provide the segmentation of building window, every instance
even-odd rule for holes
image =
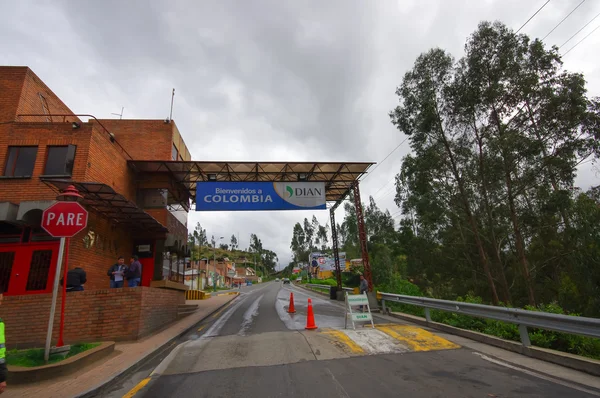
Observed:
[[[4,176],[9,177],[31,177],[33,172],[37,153],[37,147],[27,146],[29,147],[20,147],[14,146],[8,148],[7,161],[5,167]]]
[[[69,145],[67,146],[53,146],[47,147],[47,155],[44,175],[51,176],[72,176],[76,146],[74,145]]]
[[[172,149],[172,160],[176,161],[178,157],[178,151],[175,145],[176,144],[173,144]]]

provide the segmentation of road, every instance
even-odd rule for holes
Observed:
[[[157,366],[149,383],[137,393],[136,397],[262,397],[445,397],[600,397],[598,391],[506,366],[430,332],[412,325],[390,323],[389,317],[375,316],[377,328],[360,327],[355,330],[344,330],[344,304],[331,301],[324,296],[312,293],[297,287],[270,282],[249,287],[211,322],[200,327],[192,333]],[[304,330],[308,297],[312,298],[318,330]],[[294,293],[297,313],[291,315],[286,312],[290,293]]]

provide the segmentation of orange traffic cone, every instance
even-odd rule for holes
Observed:
[[[317,327],[315,323],[314,315],[313,311],[312,302],[310,298],[308,298],[307,320],[307,323],[305,329],[310,330],[316,329]]]
[[[290,302],[289,304],[288,313],[294,313],[296,312],[294,307],[294,303],[293,292],[290,292]]]

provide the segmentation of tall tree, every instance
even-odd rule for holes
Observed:
[[[234,235],[236,234],[232,234],[230,241],[231,249],[233,251],[237,249],[238,247],[238,241],[236,236]]]

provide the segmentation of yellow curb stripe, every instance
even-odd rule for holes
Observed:
[[[207,325],[203,325],[197,329],[198,332],[202,331],[206,326]]]
[[[142,380],[137,384],[137,385],[126,394],[122,397],[125,398],[131,398],[144,387],[146,386],[151,379],[150,378],[146,378]]]
[[[443,350],[460,348],[460,346],[418,327],[401,325],[376,325],[376,328],[389,336],[406,344],[413,351],[424,351]]]
[[[341,331],[335,330],[329,330],[321,333],[334,337],[338,342],[343,344],[349,348],[352,353],[357,354],[365,354],[365,351],[348,336]]]

